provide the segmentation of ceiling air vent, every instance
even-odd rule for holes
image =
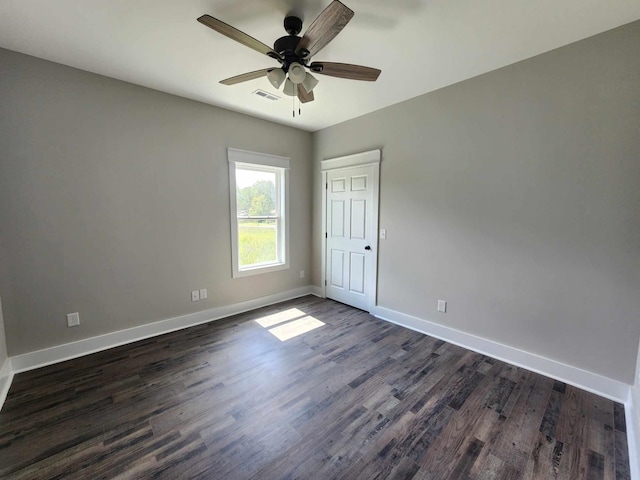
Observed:
[[[260,89],[258,89],[253,92],[253,94],[272,101],[276,101],[280,99],[280,97],[267,92]]]

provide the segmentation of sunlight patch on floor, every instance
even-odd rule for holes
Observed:
[[[265,328],[268,328],[281,323],[306,316],[305,313],[296,308],[292,308],[281,312],[278,312],[255,320],[258,324]]]
[[[325,325],[324,323],[312,317],[305,317],[268,330],[281,341],[285,341],[297,336]]]
[[[307,315],[303,312],[295,308],[286,310],[254,320],[260,325],[265,328],[278,339],[284,342],[285,341],[303,334],[325,325],[325,323],[313,317]]]

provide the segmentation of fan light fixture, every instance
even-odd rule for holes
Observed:
[[[302,85],[307,92],[311,94],[312,91],[319,82],[314,76],[307,72],[305,77],[302,83]]]
[[[270,82],[274,88],[279,89],[286,77],[284,70],[280,68],[276,68],[268,72],[267,77]]]
[[[295,84],[288,78],[287,78],[284,83],[284,87],[283,92],[285,95],[291,96],[295,96],[296,91],[295,86]]]
[[[296,62],[292,62],[289,66],[288,72],[290,81],[295,84],[299,84],[303,82],[306,76],[306,72],[304,68],[300,63]]]
[[[285,73],[284,69],[276,69],[269,71],[267,75],[268,79],[274,88],[279,89],[284,81],[284,94],[291,96],[296,96],[301,84],[307,93],[311,93],[319,82],[313,75],[305,71],[305,67],[297,62],[293,62],[289,67],[287,73]]]

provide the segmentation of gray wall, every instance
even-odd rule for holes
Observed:
[[[378,303],[385,307],[433,321],[632,384],[640,329],[640,54],[640,21],[629,25],[321,131],[314,134],[314,284],[320,285],[320,160],[382,147],[380,202],[380,227],[388,229],[388,237],[379,244]],[[436,312],[437,298],[449,301],[447,314]]]
[[[10,356],[183,314],[234,303],[307,285],[309,279],[299,279],[299,271],[310,269],[312,134],[0,49],[0,242],[7,250],[13,293],[7,297],[0,291],[6,304],[4,321]],[[279,272],[237,279],[231,277],[230,232],[227,146],[291,157],[291,269]],[[209,299],[195,303],[190,302],[190,290],[208,288]],[[65,313],[79,311],[82,326],[67,329]]]

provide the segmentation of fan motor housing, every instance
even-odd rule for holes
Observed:
[[[274,50],[279,53],[286,56],[287,53],[291,53],[295,54],[295,51],[299,42],[300,42],[301,38],[297,36],[289,35],[280,38],[275,41],[274,46]]]

